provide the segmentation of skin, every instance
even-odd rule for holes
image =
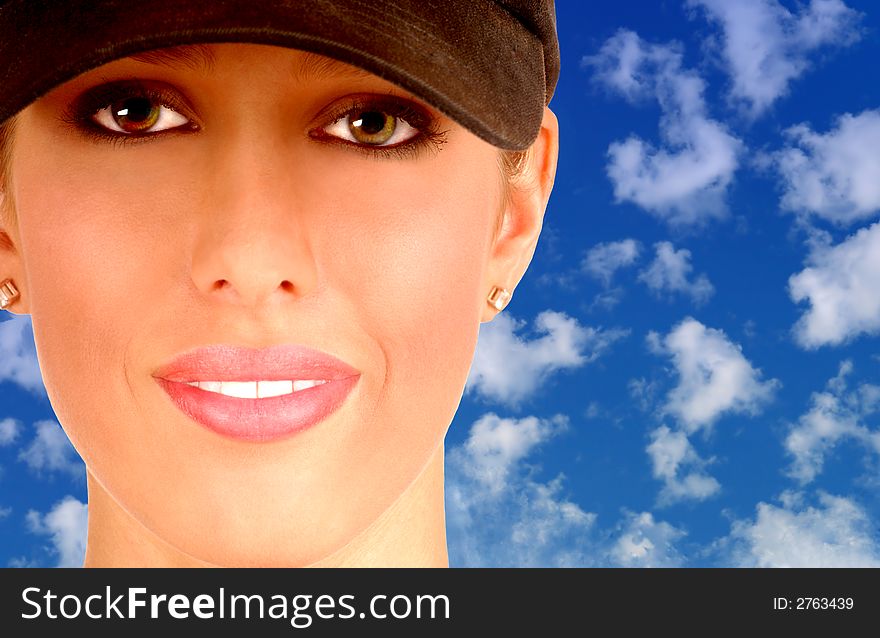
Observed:
[[[12,277],[22,295],[9,311],[31,315],[43,378],[55,413],[87,467],[89,518],[86,566],[447,566],[443,492],[443,442],[466,382],[480,325],[498,313],[485,300],[493,284],[513,290],[531,262],[556,169],[559,129],[549,108],[518,185],[506,197],[496,149],[398,87],[371,75],[336,72],[320,78],[289,72],[301,66],[306,54],[292,49],[254,44],[211,44],[217,62],[211,73],[161,67],[124,58],[77,77],[21,111],[15,132],[0,240],[0,279]],[[340,409],[313,428],[271,444],[236,441],[208,431],[176,408],[151,374],[181,351],[216,343],[261,347],[282,343],[305,344],[338,357],[362,372],[359,382]],[[57,119],[73,99],[95,85],[126,77],[159,82],[186,96],[201,128],[195,134],[157,134],[150,142],[121,146],[85,138]],[[306,133],[326,123],[314,114],[353,93],[391,94],[415,101],[437,117],[446,143],[411,157],[373,157],[347,145],[318,141]]]

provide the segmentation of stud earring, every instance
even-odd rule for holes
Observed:
[[[499,311],[503,310],[510,300],[513,294],[506,289],[494,286],[487,297],[487,302]]]
[[[11,279],[7,279],[0,284],[0,310],[4,310],[14,302],[19,296],[19,292],[15,287]]]

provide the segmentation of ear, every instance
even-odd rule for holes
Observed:
[[[13,217],[10,209],[12,205],[5,193],[0,189],[0,284],[10,278],[20,294],[5,310],[13,314],[29,314],[29,309],[26,302],[24,270],[19,250],[17,246],[18,238],[17,228],[12,224]]]
[[[557,118],[549,107],[545,107],[541,128],[537,138],[530,148],[522,174],[511,186],[511,192],[500,230],[493,245],[484,282],[484,294],[488,295],[493,286],[504,288],[512,293],[524,275],[533,257],[542,227],[544,215],[556,175],[559,135]],[[484,303],[480,322],[490,322],[499,311],[488,303]]]

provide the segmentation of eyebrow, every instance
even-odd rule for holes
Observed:
[[[143,63],[163,66],[173,69],[187,69],[204,72],[212,72],[215,66],[216,58],[213,52],[208,46],[199,44],[192,44],[188,45],[182,45],[152,50],[130,55],[130,59]]]
[[[331,58],[310,52],[303,52],[299,65],[292,66],[291,75],[293,79],[299,81],[325,79],[336,77],[349,77],[359,79],[367,79],[376,77],[375,75],[359,67],[353,66]]]
[[[206,73],[214,72],[216,64],[216,56],[209,46],[202,44],[188,44],[147,51],[130,55],[129,58],[138,62],[162,66],[176,70],[183,69]],[[290,70],[292,79],[299,82],[337,77],[346,77],[358,79],[375,78],[374,74],[362,69],[322,55],[302,50],[299,62],[293,65]]]

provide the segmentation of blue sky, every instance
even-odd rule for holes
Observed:
[[[483,327],[467,388],[447,438],[447,515],[450,564],[456,566],[880,566],[878,478],[880,390],[880,90],[870,79],[880,53],[880,10],[864,0],[815,0],[796,3],[773,0],[586,3],[562,0],[556,3],[563,69],[552,105],[562,128],[559,170],[535,258],[505,312]],[[49,566],[81,564],[86,518],[84,468],[59,428],[41,386],[29,322],[5,314],[0,329],[0,557],[0,564]]]

